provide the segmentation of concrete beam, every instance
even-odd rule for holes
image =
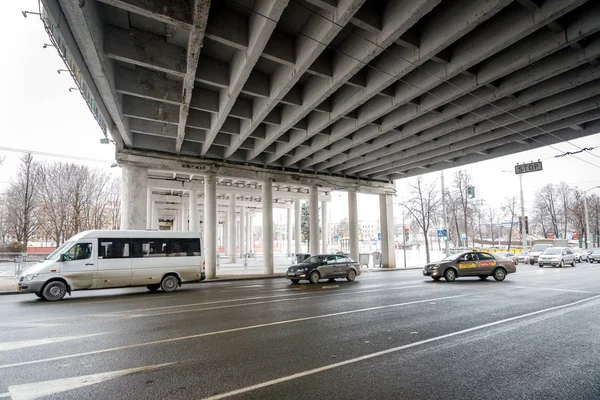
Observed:
[[[444,81],[456,77],[458,89],[457,98],[478,87],[483,77],[479,72],[476,80],[460,73],[483,61],[534,32],[542,26],[585,2],[584,0],[552,0],[545,3],[539,12],[531,13],[518,6],[509,7],[498,14],[488,23],[482,25],[470,34],[467,39],[461,40],[454,49],[451,64],[444,65],[431,62],[424,67],[429,73],[420,70],[414,71],[403,79],[408,83],[398,83],[396,96],[392,102],[384,103],[379,99],[373,99],[361,108],[361,117],[355,126],[334,126],[329,142],[310,145],[312,153],[336,141],[353,133],[375,119],[385,116],[382,121],[382,132],[400,126],[391,122],[397,118],[397,114],[413,116],[402,120],[405,123],[418,115],[419,108],[407,105],[409,101],[413,100],[439,85]],[[517,69],[517,65],[526,65],[542,51],[537,50],[538,44],[533,42],[535,54],[531,54],[531,43],[526,50],[527,58],[522,57],[524,53],[509,52],[501,53],[494,57],[494,64],[486,60],[485,65],[490,65],[496,74],[502,76]],[[355,147],[380,135],[379,131],[377,134],[360,135],[360,139],[354,140],[350,146],[333,146],[330,151],[312,159],[306,158],[299,164],[302,169],[327,160],[333,161],[333,157],[351,148]],[[562,38],[550,32],[551,39],[560,43],[552,43],[551,51],[547,51],[544,56],[565,46],[561,45],[572,38],[563,34]],[[440,88],[445,91],[457,90],[442,84]],[[442,102],[436,107],[431,107],[432,111],[446,102]],[[302,157],[307,157],[311,154],[303,152]],[[299,155],[292,160],[301,161]],[[399,108],[395,114],[386,115]],[[493,80],[485,80],[482,84],[488,83]],[[502,57],[504,62],[498,62]],[[574,30],[573,35],[578,36]]]
[[[191,29],[192,22],[191,17],[192,14],[189,5],[188,1],[156,0],[97,0],[103,3],[155,20],[182,28],[187,30]]]
[[[141,68],[137,68],[133,70],[128,68],[121,68],[117,67],[115,70],[115,85],[117,92],[132,96],[179,105],[182,101],[182,87],[181,82],[169,79],[165,73],[148,70]]]
[[[255,100],[253,118],[251,122],[245,123],[238,138],[235,139],[225,154],[225,158],[229,158],[259,125],[270,112],[296,83],[314,62],[325,48],[335,37],[348,22],[354,13],[358,10],[365,0],[340,0],[338,6],[334,12],[326,12],[327,19],[316,13],[313,13],[303,27],[300,35],[297,36],[296,51],[296,62],[293,66],[283,65],[278,67],[271,77],[271,82],[275,82],[267,98]]]
[[[351,80],[361,69],[381,53],[422,17],[438,4],[440,0],[411,0],[403,3],[395,2],[390,2],[388,8],[385,12],[385,23],[383,28],[373,39],[368,41],[356,35],[349,35],[340,46],[340,53],[334,53],[333,65],[334,73],[332,78],[327,83],[317,78],[312,78],[304,86],[304,97],[301,107],[290,113],[280,126],[269,131],[265,140],[260,142],[259,146],[250,154],[249,159],[256,157],[261,151],[272,143],[292,126],[311,112],[319,104],[335,92],[344,84]],[[305,135],[297,135],[293,141],[284,145],[278,145],[275,154],[268,157],[267,162],[272,163],[326,127],[322,121],[330,121],[331,116],[328,112],[326,115],[316,117]],[[292,160],[299,156],[294,155]]]
[[[182,103],[179,110],[179,115],[178,132],[176,142],[176,152],[180,152],[186,132],[186,125],[190,111],[189,106],[191,101],[200,53],[203,43],[211,1],[209,0],[193,0],[192,17],[192,26],[188,38],[186,60],[186,69],[183,77],[182,90]]]
[[[395,50],[382,55],[375,64],[376,70],[369,70],[369,84],[365,90],[357,93],[343,92],[334,97],[337,103],[333,115],[317,124],[314,130],[309,130],[309,135],[333,123],[332,134],[328,140],[323,139],[312,143],[310,147],[294,154],[286,163],[286,167],[302,161],[302,169],[312,165],[308,156],[376,120],[400,105],[396,99],[388,99],[380,97],[374,97],[377,93],[426,63],[433,57],[500,11],[511,1],[503,0],[491,1],[461,0],[453,2],[444,8],[422,29],[420,46],[418,52],[402,49]],[[340,116],[362,105],[365,104],[359,111],[359,120],[352,124],[348,124],[343,121],[336,122]],[[445,72],[445,68],[427,63],[426,68],[432,71],[439,70],[439,74],[443,76]],[[289,146],[280,146],[280,156],[290,151]],[[405,12],[405,4],[395,3],[401,12]],[[466,23],[457,24],[455,18],[458,14]],[[388,45],[396,41],[401,36],[396,34]],[[415,72],[420,77],[420,69]],[[333,155],[338,154],[333,151]]]
[[[247,50],[236,52],[230,64],[230,72],[231,76],[229,88],[221,90],[218,114],[212,120],[210,129],[200,155],[205,156],[226,119],[229,115],[239,95],[243,88],[260,56],[263,52],[271,35],[277,24],[272,21],[278,21],[289,0],[266,0],[256,3],[256,13],[252,13],[248,22],[249,41]],[[225,30],[236,31],[221,21],[218,22]]]

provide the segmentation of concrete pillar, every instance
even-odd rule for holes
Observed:
[[[354,190],[349,190],[348,193],[349,224],[350,246],[350,255],[353,260],[358,261],[359,259],[359,244],[358,221],[357,198],[357,192]]]
[[[272,184],[270,180],[263,182],[262,188],[263,224],[262,228],[263,232],[263,247],[264,269],[264,275],[272,275],[274,271],[273,242],[273,201]]]
[[[188,204],[186,204],[185,199],[186,198],[182,197],[181,210],[182,218],[181,231],[187,232],[189,228],[188,223]]]
[[[176,221],[177,219],[176,230],[178,231],[182,231],[182,224],[183,218],[182,211],[180,208],[177,212]]]
[[[321,218],[322,234],[322,253],[327,253],[328,251],[329,238],[328,215],[328,201],[321,201],[321,210],[322,214]]]
[[[146,228],[147,208],[147,188],[148,172],[146,168],[139,167],[124,163],[122,167],[121,196],[121,217],[120,230],[141,230]]]
[[[160,229],[159,228],[159,219],[158,210],[157,206],[156,201],[152,201],[152,218],[151,229],[156,230]]]
[[[199,220],[197,211],[198,209],[198,195],[197,190],[193,189],[189,191],[189,232],[199,232]]]
[[[216,174],[207,174],[204,178],[204,234],[204,245],[206,272],[207,279],[212,279],[216,277],[216,266],[217,246],[216,239],[217,225],[216,178]]]
[[[152,229],[153,212],[152,205],[152,187],[147,183],[146,207],[146,229]]]
[[[318,198],[318,190],[316,186],[311,186],[309,190],[309,224],[310,246],[310,254],[312,255],[319,254],[319,233]]]
[[[249,252],[254,253],[254,247],[253,230],[252,221],[253,215],[252,211],[247,214],[247,243],[248,243],[247,247]]]
[[[246,253],[247,253],[246,246],[246,210],[244,206],[240,207],[239,230],[239,236],[240,240],[239,241],[240,253],[243,258]]]
[[[292,230],[293,212],[292,208],[288,208],[287,211],[287,224],[286,228],[287,228],[286,234],[287,242],[287,252],[289,258],[293,255],[292,242]]]
[[[382,260],[382,264],[383,268],[396,268],[396,261],[394,241],[395,231],[393,217],[393,199],[392,195],[384,194],[379,195],[380,205],[380,220],[381,238]]]
[[[236,201],[235,194],[230,194],[229,197],[228,222],[228,244],[227,253],[230,263],[235,263],[236,243]]]
[[[295,253],[302,253],[301,244],[301,200],[297,199],[294,202],[294,225],[295,247]]]

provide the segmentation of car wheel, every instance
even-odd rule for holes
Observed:
[[[543,268],[543,264],[539,264],[539,267],[542,268]]]
[[[295,284],[299,283],[299,279],[291,279],[291,281],[294,285]]]
[[[573,260],[571,264],[572,267],[575,267],[576,265],[575,260]]]
[[[529,262],[531,263],[529,264],[534,265],[535,262],[533,260]]]
[[[178,286],[179,286],[179,281],[177,277],[173,275],[168,275],[163,278],[163,279],[160,285],[161,289],[165,292],[172,292],[176,291]]]
[[[456,273],[454,269],[450,268],[446,270],[444,274],[444,277],[447,282],[453,282],[456,278]]]
[[[564,262],[562,259],[559,264],[559,268],[563,268],[564,266]]]
[[[65,296],[67,287],[66,288],[66,284],[61,281],[52,281],[45,286],[42,290],[41,296],[44,300],[49,301],[59,301]]]
[[[436,276],[431,278],[435,281],[438,281],[442,278],[438,276]]]
[[[353,270],[349,270],[347,274],[346,279],[350,282],[354,281],[356,277],[356,272]]]
[[[328,281],[331,282],[335,282],[335,278],[328,278]]]
[[[582,257],[580,256],[577,261],[580,263],[582,262]]]
[[[151,292],[157,292],[159,289],[161,285],[159,284],[150,284],[152,285],[147,285],[147,289]]]
[[[320,280],[320,277],[319,272],[315,271],[314,271],[309,275],[309,279],[310,283],[315,284]]]
[[[496,268],[494,271],[493,276],[496,281],[502,281],[505,279],[506,275],[506,271],[502,268]]]
[[[487,275],[485,276],[479,276],[479,279],[484,280],[485,280],[489,277]]]

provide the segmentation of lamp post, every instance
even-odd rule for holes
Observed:
[[[594,189],[599,188],[600,188],[600,186],[595,186],[584,191],[584,205],[585,215],[586,235],[586,249],[590,248],[589,247],[590,238],[589,221],[588,213],[587,198],[587,192]]]
[[[450,250],[449,246],[450,242],[450,232],[447,221],[447,217],[445,199],[445,194],[444,175],[442,170],[441,173],[441,181],[442,199],[443,221],[443,225],[442,229],[446,232],[445,247],[445,254],[447,258],[450,254]]]
[[[523,175],[519,174],[520,192],[521,219],[521,228],[522,242],[523,252],[527,251],[527,236],[525,220],[524,201],[523,191],[522,176]],[[513,171],[502,170],[502,172],[513,173]]]

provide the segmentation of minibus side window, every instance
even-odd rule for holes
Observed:
[[[132,250],[133,248],[132,256],[136,258],[147,257],[163,257],[167,255],[168,247],[168,239],[132,239]]]
[[[114,238],[107,238],[105,239],[99,239],[100,247],[99,254],[99,258],[109,259],[122,258],[128,258],[130,255],[130,239]]]
[[[168,256],[200,256],[200,243],[199,239],[189,239],[169,239],[169,249]]]
[[[92,253],[92,243],[77,243],[69,249],[63,256],[64,260],[67,261],[78,260],[82,260],[90,258]]]

